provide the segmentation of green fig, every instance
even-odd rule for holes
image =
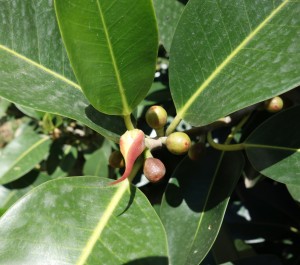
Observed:
[[[154,106],[150,107],[146,113],[145,117],[146,119],[147,124],[152,128],[155,129],[162,129],[165,125],[167,122],[167,113],[165,109],[163,107],[154,105],[156,106]]]
[[[278,96],[275,97],[264,102],[264,106],[266,110],[272,113],[278,112],[278,111],[282,110],[284,104],[282,98]]]
[[[184,153],[188,152],[189,149],[191,145],[191,141],[189,137],[186,133],[182,132],[174,132],[167,137],[166,144],[167,149],[173,154],[178,155],[184,154]]]

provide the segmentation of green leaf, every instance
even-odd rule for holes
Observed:
[[[22,176],[33,168],[48,154],[51,141],[48,136],[42,136],[32,132],[33,133],[26,133],[22,134],[10,142],[3,150],[0,154],[0,184],[4,184],[12,181],[17,179]]]
[[[15,103],[16,108],[20,110],[23,113],[28,116],[38,120],[42,119],[45,114],[44,112],[38,111],[31,108],[26,107],[16,104]]]
[[[50,178],[54,179],[56,178],[60,178],[68,176],[69,173],[75,164],[76,163],[77,153],[78,153],[76,148],[70,145],[65,145],[64,147],[63,145],[62,155],[59,162],[56,167],[54,171],[50,173]],[[51,164],[51,160],[50,162],[48,157],[48,160]]]
[[[104,177],[108,177],[108,158],[105,151],[101,148],[97,150],[94,153],[89,156],[88,157],[83,169],[83,173],[86,175],[99,176]]]
[[[227,153],[224,155],[219,151],[208,149],[208,152],[204,159],[196,163],[187,158],[180,164],[174,173],[164,195],[160,215],[167,233],[171,263],[175,265],[194,264],[198,264],[204,259],[215,240],[218,234],[232,190],[241,174],[244,162],[242,154],[238,152]]]
[[[300,109],[300,105],[279,113],[273,116],[253,131],[253,132],[246,140],[244,144],[246,149],[246,152],[252,165],[262,174],[284,184],[300,185],[300,181],[299,177],[300,171],[300,166],[299,162],[300,158],[300,126],[299,121]]]
[[[87,98],[96,109],[107,114],[122,115],[129,115],[132,111],[143,99],[149,90],[154,76],[158,43],[157,30],[155,16],[151,0],[138,1],[126,0],[121,1],[101,0],[76,0],[72,1],[56,0],[55,5],[59,25],[65,45],[76,76]]]
[[[74,77],[63,47],[55,17],[52,0],[35,1],[33,0],[24,1],[10,0],[1,1],[0,20],[0,42],[0,95],[10,101],[26,107],[45,112],[52,113],[78,120],[106,137],[114,141],[118,141],[120,135],[124,132],[125,128],[120,117],[112,117],[101,114],[91,107],[91,106],[74,80]]]
[[[174,33],[181,14],[184,8],[184,4],[179,0],[153,0],[154,5],[157,18],[158,27],[159,31],[159,38],[164,47],[167,51],[170,51],[171,44]]]
[[[167,247],[164,229],[155,211],[142,193],[125,181],[115,186],[108,186],[109,180],[97,177],[73,177],[53,180],[41,185],[26,195],[4,214],[0,220],[0,263],[20,265],[49,264],[62,265],[67,263],[79,265],[88,264],[92,265],[107,264],[121,265],[126,264],[168,264],[167,255]]]
[[[11,104],[12,103],[8,101],[3,98],[0,98],[0,118],[4,117],[6,114],[6,112],[8,108]]]
[[[177,120],[182,118],[194,126],[209,124],[219,118],[243,108],[289,90],[300,84],[300,44],[300,3],[296,1],[282,0],[268,1],[252,0],[239,1],[233,0],[224,1],[214,0],[190,0],[184,10],[175,32],[170,53],[170,85],[178,116]]]
[[[292,185],[287,185],[287,188],[289,192],[294,199],[295,200],[299,202],[300,202],[300,186]]]
[[[51,179],[50,178],[46,173],[40,173],[34,182],[28,186],[20,189],[14,189],[2,186],[0,186],[0,209],[3,213],[19,199],[35,187]],[[32,171],[25,176],[26,177],[31,174]],[[1,217],[1,212],[0,215]]]

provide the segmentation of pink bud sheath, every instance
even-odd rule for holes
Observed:
[[[127,178],[130,174],[132,170],[134,164],[139,155],[144,151],[145,147],[145,137],[144,132],[138,129],[132,129],[134,130],[127,131],[121,136],[120,141],[120,150],[124,158],[125,162],[125,171],[121,178],[117,179],[109,184],[112,185],[119,183]]]

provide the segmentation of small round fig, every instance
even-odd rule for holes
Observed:
[[[167,149],[172,153],[176,155],[180,155],[186,153],[189,149],[191,145],[191,141],[189,137],[186,133],[180,132],[176,132],[171,134],[167,137],[166,144]]]
[[[264,106],[267,111],[274,113],[279,111],[282,110],[284,103],[283,105],[283,101],[281,97],[277,96],[273,98],[266,101],[265,100]]]
[[[205,144],[200,142],[199,143],[193,144],[190,148],[188,152],[188,155],[191,160],[196,161],[200,160],[201,159],[205,156],[206,151]]]
[[[166,172],[166,170],[164,164],[158,159],[154,158],[150,157],[152,158],[147,158],[144,163],[143,172],[146,177],[150,182],[155,183],[161,180],[164,176]]]
[[[125,164],[123,156],[120,151],[113,151],[110,156],[109,159],[109,165],[114,168],[122,168],[126,165]]]
[[[164,127],[167,122],[167,113],[165,109],[163,107],[154,105],[156,106],[151,106],[146,113],[145,117],[146,119],[147,124],[152,128],[155,129],[160,129]]]

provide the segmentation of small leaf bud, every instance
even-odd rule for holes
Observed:
[[[191,141],[189,137],[186,133],[180,132],[176,132],[171,134],[167,137],[166,144],[167,149],[172,153],[176,155],[180,155],[186,153],[189,149],[191,145]]]
[[[164,164],[158,159],[151,157],[152,158],[147,158],[144,163],[143,172],[146,177],[150,182],[155,183],[161,180],[164,176],[166,172],[166,170]]]
[[[167,113],[165,109],[163,107],[159,106],[153,106],[149,108],[145,115],[146,121],[149,126],[154,129],[160,129],[164,127],[167,122]]]

